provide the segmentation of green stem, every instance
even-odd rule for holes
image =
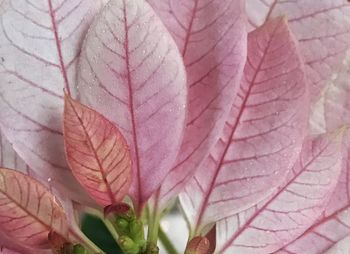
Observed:
[[[157,243],[159,230],[160,216],[155,213],[154,214],[150,214],[148,222],[148,234],[147,239],[148,243],[150,243],[156,245]]]
[[[178,253],[175,247],[171,241],[163,230],[162,227],[159,227],[159,238],[164,247],[168,254],[178,254]]]

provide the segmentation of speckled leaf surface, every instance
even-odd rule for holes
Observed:
[[[97,18],[89,31],[82,53],[79,74],[79,89],[83,103],[91,106],[118,126],[125,137],[132,153],[133,169],[133,179],[131,194],[137,206],[142,205],[160,185],[174,163],[182,140],[186,111],[187,99],[186,76],[181,56],[172,38],[158,17],[147,3],[141,0],[130,1],[124,0],[111,0]]]
[[[243,80],[231,111],[229,119],[226,123],[223,134],[208,158],[198,171],[180,196],[185,213],[195,231],[199,231],[205,225],[246,209],[268,196],[280,183],[294,163],[300,151],[305,132],[308,119],[308,88],[304,78],[304,68],[298,52],[296,43],[290,31],[284,18],[277,18],[248,35],[248,59],[245,67]]]
[[[83,37],[94,15],[99,9],[101,4],[100,0],[50,0],[46,1],[24,0],[5,0],[0,3],[0,116],[0,125],[3,132],[23,160],[44,179],[51,179],[52,183],[63,193],[79,201],[86,201],[84,193],[73,177],[65,162],[62,132],[63,98],[63,88],[74,90],[77,61]]]
[[[162,20],[174,38],[183,56],[188,78],[189,95],[188,115],[185,133],[177,160],[172,170],[165,180],[161,187],[159,195],[161,206],[167,201],[178,194],[206,156],[221,134],[225,120],[229,114],[233,99],[239,86],[246,57],[246,44],[247,36],[245,24],[244,3],[240,0],[183,0],[179,1],[169,0],[147,0]]]
[[[299,41],[301,51],[306,63],[307,78],[312,83],[312,89],[310,90],[314,100],[318,99],[321,91],[333,74],[337,72],[339,66],[344,58],[346,50],[350,47],[350,3],[346,0],[318,0],[316,4],[314,0],[293,0],[289,1],[281,0],[246,0],[248,20],[252,29],[262,24],[267,20],[280,15],[286,15],[289,21],[291,29]]]
[[[300,156],[292,170],[284,182],[275,193],[259,204],[251,208],[246,211],[219,222],[217,226],[217,253],[264,254],[273,253],[292,241],[305,232],[317,219],[326,209],[328,203],[337,185],[342,168],[342,158],[344,129],[331,134],[326,134],[306,139],[303,146]],[[302,249],[294,253],[310,253],[310,245],[303,245]]]

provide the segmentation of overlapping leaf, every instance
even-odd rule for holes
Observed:
[[[76,66],[82,40],[91,20],[101,5],[101,0],[50,0],[46,1],[26,0],[5,0],[1,2],[0,15],[0,125],[4,133],[13,145],[15,149],[30,167],[35,170],[42,178],[51,179],[53,185],[61,190],[70,190],[65,193],[78,200],[84,200],[85,196],[72,176],[65,162],[61,126],[63,107],[63,87],[74,89]]]
[[[180,192],[186,182],[194,173],[199,164],[208,154],[210,149],[218,139],[230,109],[227,105],[231,105],[240,81],[246,56],[246,38],[244,8],[244,3],[240,0],[183,0],[179,1],[165,0],[147,0],[159,15],[173,36],[183,56],[188,76],[189,96],[188,116],[184,138],[175,166],[162,184],[159,195],[162,204]]]
[[[302,61],[298,53],[295,41],[289,30],[285,19],[279,17],[248,35],[248,58],[239,92],[232,108],[230,117],[225,126],[224,133],[206,161],[197,172],[181,197],[181,201],[187,216],[193,227],[200,230],[202,226],[248,208],[269,195],[273,189],[279,185],[281,180],[292,166],[300,150],[305,131],[308,118],[308,89],[305,81]]]
[[[43,248],[48,247],[48,233],[54,231],[64,238],[68,237],[68,228],[65,215],[61,205],[56,201],[54,196],[42,185],[28,176],[13,170],[5,169],[0,169],[0,218],[1,230],[9,237],[16,239],[17,242],[33,247],[39,247]]]
[[[0,167],[5,168],[12,168],[24,173],[28,173],[30,170],[29,168],[13,149],[12,145],[8,142],[5,136],[0,132]]]
[[[67,158],[69,164],[75,176],[83,186],[97,202],[105,206],[115,204],[121,201],[128,192],[131,182],[131,162],[129,150],[124,138],[116,127],[104,117],[95,111],[84,106],[66,95],[65,100],[64,123],[64,135]]]
[[[312,84],[311,92],[314,99],[317,99],[327,80],[331,78],[332,74],[337,71],[344,57],[346,51],[350,45],[350,5],[347,0],[319,0],[315,5],[315,1],[305,0],[294,0],[290,1],[278,0],[247,0],[247,12],[250,26],[253,28],[259,26],[266,20],[281,15],[287,15],[289,20],[291,29],[300,43],[301,51],[306,63],[307,76]]]
[[[218,223],[217,230],[217,253],[227,253],[254,254],[273,253],[295,239],[314,223],[324,210],[336,187],[342,168],[342,147],[344,129],[332,134],[326,134],[312,138],[308,138],[305,142],[299,158],[286,180],[273,195],[259,204],[242,213],[226,219]],[[294,253],[310,253],[310,246],[304,245],[302,250]]]
[[[86,42],[83,48],[79,78],[79,88],[84,102],[103,114],[113,122],[117,124],[127,140],[132,153],[133,163],[133,181],[131,193],[137,206],[145,202],[159,186],[173,164],[182,139],[187,99],[187,93],[184,66],[177,48],[170,35],[152,9],[145,1],[139,0],[132,1],[122,0],[111,0],[93,24],[87,36]]]
[[[350,236],[348,236],[334,244],[331,249],[330,249],[326,252],[323,254],[343,254],[350,253]]]

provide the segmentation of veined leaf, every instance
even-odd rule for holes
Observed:
[[[159,186],[173,165],[181,143],[186,111],[187,93],[185,74],[183,63],[175,43],[159,19],[148,4],[142,0],[129,1],[125,0],[111,0],[97,18],[90,29],[82,52],[79,76],[79,90],[82,96],[83,102],[100,112],[117,125],[125,137],[131,150],[133,165],[133,181],[131,193],[136,205],[141,206]]]
[[[350,253],[350,236],[348,236],[334,244],[331,249],[325,252],[324,254],[345,254]]]
[[[57,202],[55,198],[45,187],[35,180],[23,174],[16,171],[2,168],[0,171],[0,219],[1,229],[6,235],[27,246],[41,248],[48,248],[48,236],[49,232],[53,231],[60,235],[64,238],[68,238],[68,230],[67,221],[62,206]]]
[[[306,63],[307,78],[312,84],[311,94],[313,99],[317,99],[326,83],[338,69],[350,45],[350,3],[346,0],[319,0],[316,5],[313,0],[295,0],[291,1],[277,0],[247,0],[247,12],[250,26],[254,28],[264,23],[264,21],[280,15],[287,15],[291,29],[299,41],[301,51]]]
[[[64,135],[67,158],[69,164],[75,176],[82,185],[94,199],[98,203],[105,206],[116,204],[121,201],[128,192],[131,182],[131,162],[129,150],[124,138],[116,127],[99,113],[83,105],[69,97],[69,95],[65,95],[64,128]]]
[[[339,179],[337,187],[330,202],[320,218],[307,230],[294,241],[275,254],[282,254],[293,253],[297,254],[305,251],[305,247],[307,246],[308,254],[318,254],[323,253],[338,241],[350,234],[350,187],[349,189],[350,178],[349,167],[347,163],[346,166],[343,170],[342,174]]]
[[[287,178],[274,194],[260,204],[242,213],[226,219],[218,223],[217,230],[217,253],[229,253],[252,254],[256,253],[263,254],[273,253],[295,239],[311,226],[326,208],[327,204],[335,189],[341,172],[342,166],[343,143],[344,129],[331,134],[326,134],[306,139],[303,146],[300,156]],[[304,245],[303,251],[298,253],[311,253],[309,247]]]
[[[189,97],[188,115],[184,139],[175,166],[162,184],[159,195],[160,203],[165,203],[179,193],[198,167],[200,162],[209,154],[209,150],[219,138],[225,121],[230,111],[230,107],[240,82],[246,57],[246,31],[245,27],[244,4],[242,0],[182,0],[178,1],[166,0],[148,0],[173,36],[183,56],[188,77]]]
[[[1,129],[24,161],[44,179],[50,179],[53,185],[67,195],[77,200],[85,201],[87,197],[74,179],[65,161],[61,124],[63,112],[63,88],[72,90],[75,82],[76,66],[82,39],[94,15],[98,11],[101,4],[101,0],[49,0],[45,1],[27,0],[1,0],[0,13],[0,122]]]
[[[204,226],[250,207],[269,195],[279,184],[293,164],[300,150],[306,129],[308,117],[308,88],[305,81],[302,61],[298,53],[295,41],[289,30],[285,19],[277,18],[248,35],[248,57],[241,86],[232,108],[230,117],[227,122],[222,136],[206,161],[197,172],[186,188],[180,198],[187,217],[196,233]]]
[[[29,168],[13,149],[12,145],[10,144],[4,135],[0,132],[0,167],[5,168],[12,168],[24,173],[28,174],[30,170]]]

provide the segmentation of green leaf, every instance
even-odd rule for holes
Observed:
[[[110,234],[108,230],[100,219],[92,215],[86,214],[83,219],[82,222],[82,230],[86,236],[104,251],[108,254],[123,254],[121,250]]]

